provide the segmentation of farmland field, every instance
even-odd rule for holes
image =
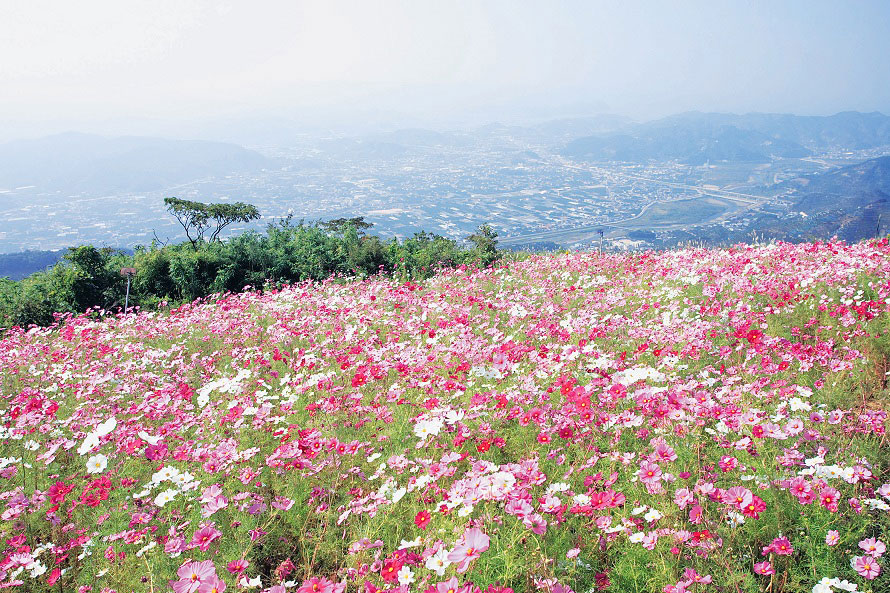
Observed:
[[[861,244],[825,243],[615,254],[576,253],[533,257],[486,270],[452,269],[419,284],[384,278],[299,284],[278,290],[216,296],[172,309],[105,318],[63,317],[54,328],[11,329],[0,342],[0,586],[15,591],[220,593],[224,591],[504,593],[508,592],[889,591],[884,554],[890,533],[890,446],[886,438],[890,357],[890,246],[886,240]]]

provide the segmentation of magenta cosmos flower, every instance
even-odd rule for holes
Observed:
[[[195,532],[189,547],[197,547],[203,551],[207,551],[211,543],[222,536],[222,533],[212,525],[205,525]]]
[[[490,538],[477,528],[472,528],[465,531],[462,539],[456,546],[453,551],[448,554],[448,560],[458,565],[456,570],[461,573],[465,572],[468,568],[471,561],[480,557],[482,552],[485,552],[489,548]]]

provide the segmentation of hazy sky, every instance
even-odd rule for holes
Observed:
[[[104,121],[272,113],[305,119],[358,117],[374,111],[435,120],[539,118],[604,111],[645,118],[692,109],[711,111],[771,111],[824,114],[850,109],[890,111],[890,1],[785,2],[677,1],[628,2],[568,1],[432,1],[166,0],[0,0],[0,125],[25,135],[31,130],[90,125]]]

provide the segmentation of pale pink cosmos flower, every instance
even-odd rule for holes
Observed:
[[[641,465],[637,475],[643,484],[653,484],[660,481],[662,472],[660,467],[657,464],[646,461],[644,461]]]
[[[642,541],[642,545],[645,549],[652,550],[654,549],[657,543],[658,538],[658,534],[654,531],[652,531],[643,536]]]
[[[755,563],[753,569],[756,574],[763,575],[771,575],[776,573],[774,569],[769,561],[763,561],[765,562]]]
[[[868,580],[872,580],[878,576],[881,570],[879,565],[875,558],[869,555],[854,557],[851,561],[851,566],[859,575]]]
[[[226,589],[226,583],[215,575],[211,579],[200,586],[197,593],[223,593]]]
[[[456,577],[453,577],[447,581],[443,582],[437,584],[435,589],[436,593],[456,593],[459,589],[459,583]]]
[[[468,568],[471,561],[480,557],[489,547],[490,539],[487,535],[477,528],[470,528],[465,531],[461,540],[456,546],[448,555],[448,560],[458,565],[456,570],[461,573],[465,572]]]
[[[738,509],[743,509],[753,501],[753,495],[750,490],[741,486],[735,486],[726,491],[723,497],[723,501],[728,504],[735,506]]]
[[[674,501],[681,510],[686,508],[690,504],[695,500],[691,492],[686,488],[682,488],[675,491]]]
[[[185,562],[178,570],[176,575],[180,577],[180,581],[169,581],[170,586],[172,587],[175,593],[196,593],[202,585],[215,582],[216,578],[216,573],[214,563],[210,560],[199,562]]]
[[[875,558],[878,558],[882,556],[886,550],[886,545],[881,540],[874,538],[870,538],[860,541],[858,544],[860,548]]]
[[[825,537],[825,543],[829,546],[833,546],[839,543],[839,532],[836,530],[829,530]]]

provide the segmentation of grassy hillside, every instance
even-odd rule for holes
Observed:
[[[890,461],[886,436],[890,247],[886,241],[866,244],[825,243],[622,255],[574,254],[535,257],[488,270],[452,269],[416,284],[378,277],[356,282],[306,282],[278,290],[210,297],[171,310],[107,318],[69,317],[54,328],[12,329],[0,344],[0,536],[0,585],[23,591],[291,591],[576,592],[889,590],[883,554],[890,532]]]

